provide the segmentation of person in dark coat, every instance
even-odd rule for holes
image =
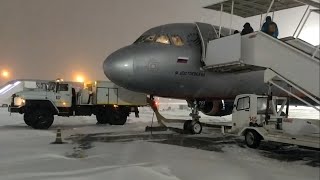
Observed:
[[[279,34],[277,24],[273,22],[272,21],[269,25],[267,34],[268,34],[273,37],[276,38],[278,37],[278,32]]]
[[[241,32],[241,35],[249,34],[255,31],[253,29],[250,24],[250,22],[249,24],[248,22],[244,24],[243,29]]]
[[[263,25],[261,29],[261,31],[266,33],[276,38],[277,38],[279,33],[278,28],[276,23],[271,20],[273,19],[269,16],[266,17],[266,21]]]
[[[267,33],[268,33],[269,27],[269,25],[272,21],[272,19],[269,15],[268,17],[267,15],[266,20],[262,26],[261,31]]]

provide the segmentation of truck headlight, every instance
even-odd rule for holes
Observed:
[[[23,106],[25,104],[25,100],[20,97],[15,97],[14,100],[14,105],[17,106]]]

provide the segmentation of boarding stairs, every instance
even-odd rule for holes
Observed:
[[[238,34],[216,39],[208,42],[206,45],[205,53],[205,58],[203,58],[203,69],[206,71],[211,71],[223,73],[238,73],[251,71],[264,70],[265,74],[264,81],[277,87],[308,105],[313,107],[319,111],[320,99],[320,92],[319,88],[320,84],[320,74],[319,46],[313,46],[299,39],[291,38],[277,39],[259,31],[242,36]],[[292,93],[291,93],[293,89],[304,97],[308,97],[312,103],[308,102]],[[287,84],[290,90],[280,85],[279,82]]]
[[[317,58],[315,59],[320,59],[319,47],[320,45],[314,46],[313,45],[298,38],[295,38],[291,36],[288,37],[280,39],[282,41],[294,47],[303,52],[310,55],[311,56]]]

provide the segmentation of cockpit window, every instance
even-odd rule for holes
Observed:
[[[160,35],[156,38],[156,42],[159,43],[166,44],[170,44],[170,41],[168,36],[166,35]]]
[[[155,38],[155,35],[149,35],[151,36],[147,36],[144,40],[144,42],[153,42]]]
[[[184,44],[184,43],[181,37],[177,35],[173,35],[171,38],[172,41],[174,45],[179,46],[183,46]]]
[[[155,38],[156,35],[150,35],[148,36],[142,36],[137,39],[134,43],[139,43],[150,42],[154,42]]]

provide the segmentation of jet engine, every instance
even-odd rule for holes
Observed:
[[[203,113],[206,115],[211,116],[223,116],[232,114],[233,106],[233,101],[215,100],[211,101],[198,101],[198,109]]]

